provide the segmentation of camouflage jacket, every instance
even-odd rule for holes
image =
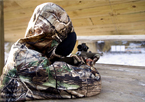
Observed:
[[[50,58],[46,57],[46,52],[50,52],[56,48],[58,44],[66,38],[68,33],[73,31],[73,27],[71,22],[68,16],[64,10],[56,4],[50,3],[46,3],[38,6],[35,10],[29,23],[26,33],[25,38],[19,40],[12,46],[8,60],[3,70],[3,74],[1,75],[0,86],[0,92],[1,90],[0,97],[1,95],[0,101],[12,102],[13,101],[21,101],[38,99],[67,98],[76,98],[81,97],[92,96],[100,93],[101,89],[101,78],[96,68],[88,66],[89,65],[84,64],[78,67],[76,66],[70,65],[64,62],[58,61],[52,63],[50,60],[54,57],[50,55]],[[57,18],[58,20],[54,20]],[[53,18],[52,16],[53,13]]]

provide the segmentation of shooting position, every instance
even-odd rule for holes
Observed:
[[[45,3],[37,6],[31,18],[26,31],[24,38],[20,39],[12,46],[8,60],[4,68],[3,69],[3,73],[1,77],[0,83],[1,97],[0,101],[12,102],[13,101],[20,101],[40,99],[45,99],[68,98],[73,98],[86,97],[96,95],[101,92],[101,77],[97,70],[94,66],[95,62],[99,59],[99,54],[89,53],[83,51],[86,46],[82,46],[83,50],[79,53],[70,57],[66,57],[72,52],[76,42],[76,37],[77,37],[75,32],[71,21],[64,9],[53,3]]]

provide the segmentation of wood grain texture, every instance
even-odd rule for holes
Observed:
[[[8,41],[17,41],[15,40],[21,38],[24,36],[28,23],[33,12],[36,6],[42,3],[51,2],[53,2],[59,5],[64,8],[70,17],[73,23],[73,25],[78,36],[84,36],[82,35],[88,36],[92,36],[97,35],[95,36],[102,35],[145,35],[145,0],[72,0],[42,0],[5,0],[4,3],[4,15],[5,35],[5,40]],[[13,38],[14,39],[9,39],[9,38]]]

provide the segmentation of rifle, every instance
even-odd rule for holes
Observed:
[[[77,55],[79,56],[87,59],[87,58],[94,59],[92,58],[97,57],[99,60],[100,55],[101,57],[103,53],[92,53],[91,51],[87,52],[89,48],[86,44],[87,43],[83,43],[77,46],[78,50],[76,54]],[[75,64],[77,63],[74,62],[74,58],[72,57],[64,57],[66,58],[62,58],[58,61],[63,61],[67,63],[72,65],[76,65],[80,63]]]
[[[86,44],[87,43],[83,43],[77,46],[78,50],[78,52],[76,53],[79,57],[80,56],[93,59],[96,55],[96,58],[98,56],[99,57],[103,55],[103,53],[92,53],[91,51],[87,52],[89,48]]]

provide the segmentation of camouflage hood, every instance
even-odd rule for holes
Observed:
[[[44,54],[46,50],[46,48],[49,53],[49,50],[51,50],[55,47],[66,38],[69,33],[73,32],[73,28],[72,23],[69,17],[65,11],[64,9],[63,9],[59,6],[53,3],[45,3],[36,7],[32,16],[30,20],[25,34],[25,38],[19,40],[19,43],[23,43],[26,44],[27,47],[40,52]],[[49,46],[51,45],[53,45],[54,46]],[[49,47],[49,49],[47,49],[47,48]],[[55,44],[52,44],[53,43]]]
[[[69,45],[68,43],[71,42],[76,43],[71,41],[72,37],[69,35],[74,34],[72,24],[68,16],[64,10],[60,7],[55,4],[51,3],[47,3],[40,5],[36,8],[32,17],[29,23],[26,33],[25,38],[18,40],[12,47],[6,65],[4,66],[0,81],[0,102],[10,102],[32,100],[54,99],[58,98],[58,99],[62,98],[66,99],[67,98],[75,98],[91,96],[101,93],[101,77],[99,73],[95,67],[88,66],[86,63],[80,66],[74,66],[62,61],[58,61],[54,60],[54,63],[52,63],[53,53],[48,58],[45,54],[56,50],[57,55],[57,48],[62,49],[62,53],[65,53]],[[68,46],[65,47],[64,48],[63,44]],[[61,55],[63,54],[58,54]]]

